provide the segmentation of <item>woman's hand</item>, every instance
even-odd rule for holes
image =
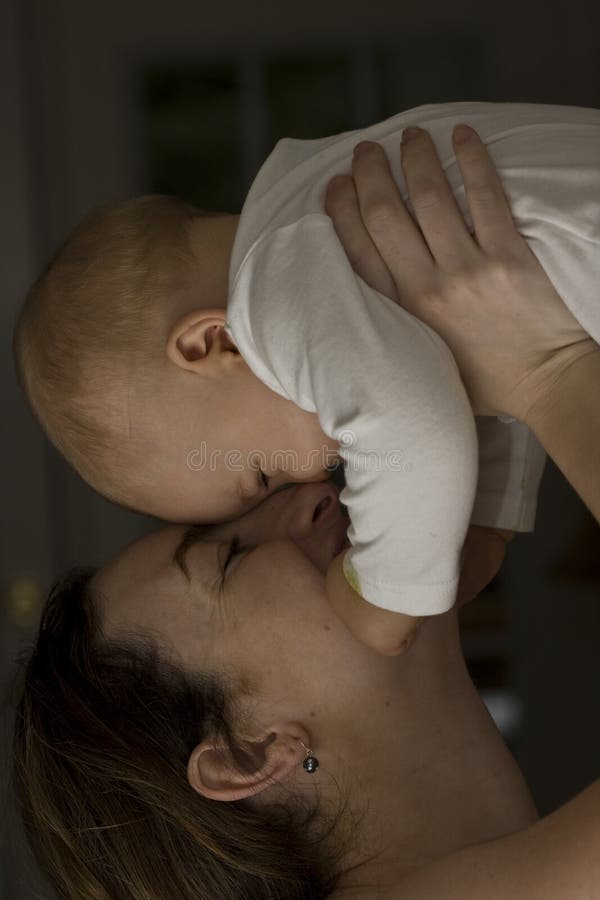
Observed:
[[[325,206],[355,270],[366,281],[432,327],[447,342],[454,355],[476,415],[507,414],[526,422],[531,409],[550,392],[557,379],[594,344],[565,306],[528,245],[516,229],[498,175],[482,141],[471,128],[465,141],[460,143],[455,129],[454,144],[475,231],[471,236],[449,186],[429,134],[418,128],[416,137],[402,143],[402,164],[418,226],[406,209],[381,145],[364,142],[356,147],[351,176],[338,176],[329,184]]]

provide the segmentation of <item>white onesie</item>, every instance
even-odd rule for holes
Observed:
[[[231,258],[227,329],[254,374],[277,393],[318,416],[322,431],[339,443],[347,484],[341,496],[352,518],[343,569],[350,584],[373,605],[415,616],[442,613],[453,604],[458,583],[460,552],[469,523],[523,531],[532,530],[545,454],[523,423],[473,416],[451,352],[435,332],[355,275],[324,209],[324,190],[333,175],[350,173],[353,148],[361,139],[382,142],[405,202],[408,195],[398,155],[403,127],[419,124],[430,132],[469,229],[472,225],[451,141],[452,127],[461,121],[471,124],[485,141],[503,181],[516,224],[574,316],[597,342],[600,338],[600,164],[600,110],[528,104],[456,103],[418,107],[362,130],[311,141],[281,140],[258,173],[243,208]]]

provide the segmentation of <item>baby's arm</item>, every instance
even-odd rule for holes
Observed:
[[[327,599],[336,613],[357,639],[380,654],[389,656],[398,655],[407,650],[415,636],[422,618],[382,609],[370,603],[351,587],[343,571],[344,551],[333,559],[327,571],[326,582]]]
[[[462,552],[461,573],[457,597],[457,605],[462,606],[473,600],[488,584],[500,569],[504,559],[507,543],[511,541],[515,533],[505,529],[470,525]]]
[[[381,609],[369,603],[351,587],[343,571],[344,551],[333,559],[328,568],[326,580],[327,599],[339,617],[359,640],[382,655],[398,655],[406,651],[413,642],[423,618]],[[486,586],[498,572],[504,559],[506,545],[514,536],[514,532],[504,529],[470,525],[462,551],[460,580],[457,595],[457,605],[463,606],[475,598]]]
[[[455,363],[445,344],[430,329],[355,275],[328,219],[324,214],[310,214],[261,240],[246,257],[233,289],[250,290],[260,299],[260,308],[239,326],[247,329],[258,374],[267,369],[271,387],[307,411],[316,412],[323,432],[338,443],[347,483],[341,496],[351,519],[348,535],[351,545],[331,573],[349,580],[349,587],[338,582],[333,603],[340,611],[345,597],[350,610],[342,616],[360,640],[362,624],[376,620],[386,625],[374,627],[383,652],[397,652],[418,618],[443,613],[454,605],[460,576],[460,556],[471,513],[477,478],[477,445],[474,418]]]
[[[496,416],[480,416],[475,417],[479,450],[477,490],[470,525],[526,532],[534,529],[538,493],[546,457],[543,449],[529,428],[522,421],[502,422]],[[401,300],[389,270],[365,229],[361,217],[361,205],[367,210],[370,203],[376,208],[385,194],[397,193],[396,185],[387,174],[383,176],[373,166],[359,182],[361,195],[358,199],[352,180],[345,176],[331,179],[326,196],[326,210],[332,218],[337,235],[356,273],[374,288],[400,304]],[[386,234],[391,246],[402,248],[403,242],[395,242],[394,233],[387,230]],[[470,560],[469,568],[477,580],[476,561]],[[358,153],[359,161],[365,157]],[[418,281],[418,271],[413,277]]]

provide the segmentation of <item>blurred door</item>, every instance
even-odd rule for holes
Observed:
[[[0,354],[0,377],[3,427],[0,448],[1,509],[2,523],[0,538],[0,677],[3,693],[12,673],[12,662],[21,640],[38,617],[43,588],[51,572],[47,520],[47,483],[45,441],[26,410],[14,379],[10,341],[15,312],[34,270],[34,237],[32,223],[30,157],[24,103],[23,63],[17,18],[19,0],[7,0],[0,5],[0,112],[2,119],[2,164],[0,168],[0,195],[2,199],[0,218],[0,243],[2,258],[0,269],[0,332],[2,343]],[[0,824],[0,895],[7,900],[15,900],[24,896],[18,882],[14,858],[19,830],[14,821],[3,813]],[[10,738],[10,716],[3,716],[1,770],[7,772],[6,745]],[[0,787],[3,811],[6,786]]]

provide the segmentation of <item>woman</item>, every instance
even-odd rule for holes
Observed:
[[[597,787],[540,824],[522,778],[480,702],[463,665],[454,611],[426,621],[409,653],[392,659],[375,656],[351,637],[325,603],[324,572],[343,542],[345,526],[331,485],[311,483],[281,491],[237,521],[204,529],[165,528],[135,543],[96,574],[80,574],[55,592],[45,612],[18,711],[15,745],[17,785],[32,842],[41,864],[63,896],[71,898],[315,898],[328,895],[357,898],[529,898],[582,900],[600,885],[597,857],[598,827],[589,816],[600,809]],[[587,357],[557,346],[527,370],[527,387],[512,393],[544,423],[548,387]],[[514,267],[531,278],[526,285],[513,281],[513,293],[526,297],[538,270],[532,258]],[[477,400],[488,411],[496,409],[491,380]],[[512,227],[505,217],[499,231]],[[550,290],[541,279],[537,291]]]
[[[411,653],[399,658],[380,658],[356,642],[326,605],[324,573],[343,540],[345,527],[334,486],[317,482],[279,492],[235,522],[203,529],[165,528],[136,542],[90,579],[85,574],[55,593],[44,617],[37,651],[32,658],[16,742],[20,791],[43,869],[54,868],[53,880],[69,876],[68,897],[190,897],[317,897],[327,895],[338,869],[346,873],[340,885],[361,885],[364,892],[394,885],[399,875],[463,846],[515,830],[535,821],[535,810],[522,778],[479,700],[463,665],[454,612],[429,621]],[[156,639],[159,657],[144,659],[142,636]],[[302,768],[308,747],[320,764],[315,774]],[[233,537],[242,547],[223,571]],[[126,636],[133,644],[116,650]],[[99,627],[109,644],[103,650]]]

